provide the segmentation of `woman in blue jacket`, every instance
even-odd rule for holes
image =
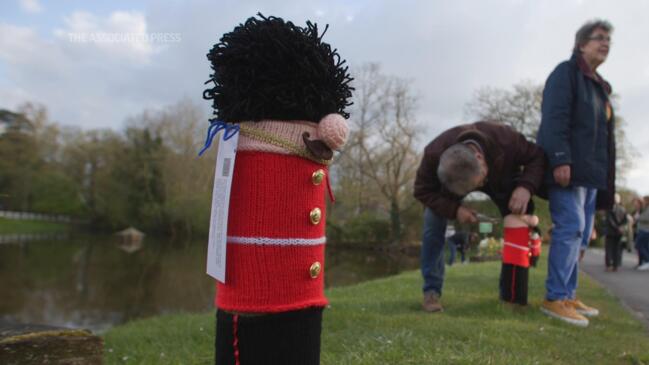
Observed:
[[[544,180],[547,185],[551,216],[554,226],[548,261],[548,276],[546,282],[546,297],[541,309],[546,314],[578,326],[588,326],[588,319],[584,316],[596,316],[599,312],[576,298],[578,259],[581,246],[587,244],[592,228],[592,220],[595,209],[611,208],[614,195],[615,167],[614,115],[610,100],[611,86],[595,71],[607,58],[611,44],[610,37],[613,28],[608,21],[596,20],[586,23],[577,31],[572,58],[558,65],[547,79],[543,96],[541,125],[538,133],[537,142],[545,152],[549,165]]]

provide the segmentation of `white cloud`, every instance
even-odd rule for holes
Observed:
[[[627,122],[627,136],[637,148],[649,148],[649,113],[645,108],[649,87],[649,48],[639,46],[638,35],[649,34],[649,24],[636,15],[649,13],[649,1],[642,0],[613,3],[607,0],[572,1],[552,0],[537,2],[514,0],[486,0],[478,2],[424,2],[416,0],[385,1],[358,0],[351,2],[340,0],[323,0],[245,2],[224,0],[222,7],[203,1],[171,2],[163,6],[153,2],[145,11],[115,11],[105,16],[79,11],[68,14],[58,28],[53,39],[41,36],[33,29],[0,23],[0,59],[4,81],[0,85],[0,102],[4,105],[26,101],[44,102],[56,120],[89,128],[100,127],[118,128],[125,118],[146,108],[172,103],[186,96],[209,108],[209,102],[201,100],[203,84],[211,70],[204,55],[223,34],[259,11],[268,16],[280,16],[302,26],[308,18],[319,23],[319,30],[331,25],[323,40],[330,43],[353,68],[369,61],[380,62],[384,72],[413,80],[413,89],[421,96],[416,118],[425,126],[422,145],[445,129],[458,123],[472,121],[463,117],[464,106],[477,88],[484,86],[509,87],[520,80],[529,79],[541,83],[559,62],[569,57],[575,30],[587,19],[605,16],[615,25],[614,44],[609,59],[600,70],[621,96],[619,112]],[[183,41],[173,45],[150,42],[95,42],[77,43],[70,41],[69,34],[74,33],[111,33],[145,35],[157,32],[180,32]],[[649,167],[642,156],[627,179],[629,187],[649,194]]]
[[[0,23],[0,59],[3,59],[10,63],[16,63],[22,60],[26,54],[33,52],[33,41],[38,38],[34,29],[27,27],[21,27],[8,24]]]
[[[38,13],[42,11],[43,9],[41,5],[38,0],[20,0],[20,5],[23,10],[29,13]]]
[[[39,36],[35,29],[28,27],[15,26],[10,24],[0,23],[0,61],[5,61],[9,67],[6,71],[9,75],[19,73],[21,69],[29,69],[31,73],[40,77],[51,77],[61,74],[62,68],[52,75],[53,67],[63,66],[56,63],[64,55],[60,46],[54,43],[46,41]],[[25,85],[17,85],[21,88]]]
[[[161,45],[157,45],[149,41],[146,19],[143,13],[134,11],[115,11],[106,18],[102,18],[91,13],[82,11],[77,11],[64,18],[65,29],[55,29],[54,34],[62,41],[71,43],[70,47],[85,48],[88,52],[99,51],[113,57],[124,58],[131,61],[142,63],[146,63],[150,61],[151,56],[161,49]]]
[[[160,96],[169,90],[159,87],[145,79],[150,72],[160,75],[160,70],[150,66],[153,57],[161,55],[169,45],[155,43],[140,37],[149,35],[145,16],[139,12],[115,11],[104,18],[88,12],[75,12],[64,18],[64,26],[55,30],[52,38],[40,34],[33,28],[0,23],[0,64],[3,68],[3,81],[0,90],[0,106],[13,108],[27,101],[43,103],[49,110],[54,119],[65,124],[74,124],[89,128],[109,127],[118,128],[127,116],[139,113],[144,109],[179,100],[183,95],[175,95],[171,98]],[[120,38],[115,41],[94,41],[90,38],[83,42],[76,42],[70,38],[71,34],[132,36],[136,39]]]
[[[31,99],[31,94],[22,89],[17,88],[12,90],[6,90],[0,89],[0,100],[2,100],[2,104],[0,104],[0,108],[6,108],[15,109],[21,104],[27,101],[38,102],[38,100]]]

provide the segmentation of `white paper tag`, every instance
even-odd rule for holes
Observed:
[[[238,138],[238,133],[227,140],[221,140],[221,133],[217,137],[219,142],[218,147],[211,210],[210,226],[208,244],[207,267],[207,274],[213,277],[220,282],[225,283],[226,269],[226,252],[227,232],[228,214],[231,188]]]

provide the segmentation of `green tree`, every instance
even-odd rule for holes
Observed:
[[[144,229],[157,230],[165,226],[164,203],[165,199],[162,161],[167,152],[159,135],[153,135],[149,129],[140,129],[131,127],[126,130],[126,142],[123,150],[118,151],[112,177],[122,185],[124,196],[128,202],[127,217],[133,222],[139,223]]]
[[[167,229],[172,235],[183,234],[194,234],[204,235],[208,234],[216,151],[216,145],[199,158],[197,154],[204,141],[205,132],[208,125],[206,115],[200,107],[189,100],[182,100],[159,111],[147,111],[131,119],[130,123],[146,127],[163,140],[166,152],[161,157],[160,161],[164,192],[164,200],[163,209],[168,225]]]
[[[34,125],[24,115],[6,110],[0,110],[0,118],[6,125],[4,133],[0,135],[0,192],[3,196],[4,208],[18,210],[31,210],[34,197],[33,186],[37,178],[37,172],[43,164],[38,152],[38,144],[34,136]]]
[[[63,131],[62,163],[63,171],[76,184],[87,215],[92,223],[96,225],[110,220],[106,211],[102,211],[102,204],[113,204],[120,201],[120,196],[109,196],[110,188],[105,187],[112,184],[107,181],[110,176],[110,171],[117,162],[118,154],[123,148],[123,142],[118,134],[110,130],[97,130],[83,131],[79,129],[69,128]],[[107,196],[101,203],[103,192]]]
[[[59,129],[56,124],[49,121],[47,111],[44,106],[27,103],[20,107],[18,112],[0,110],[0,119],[5,127],[0,137],[0,200],[7,209],[48,213],[59,213],[75,215],[83,214],[84,206],[78,194],[78,186],[64,172],[60,163],[60,150]]]

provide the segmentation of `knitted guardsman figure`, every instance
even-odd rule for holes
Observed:
[[[345,108],[350,105],[351,90],[348,69],[335,50],[321,40],[327,28],[319,34],[317,25],[307,22],[304,28],[276,17],[266,17],[259,14],[224,35],[207,55],[213,71],[210,79],[215,85],[204,92],[204,98],[213,100],[215,121],[238,125],[240,129],[230,197],[227,236],[226,281],[217,283],[215,303],[217,307],[216,342],[216,364],[251,364],[319,364],[322,312],[328,301],[324,296],[325,198],[329,186],[328,167],[335,151],[343,146],[348,136]]]
[[[500,278],[500,299],[506,302],[527,305],[528,293],[528,274],[532,252],[531,228],[537,226],[539,221],[537,216],[531,215],[515,215],[511,214],[504,217],[504,226],[502,258],[502,262]]]

